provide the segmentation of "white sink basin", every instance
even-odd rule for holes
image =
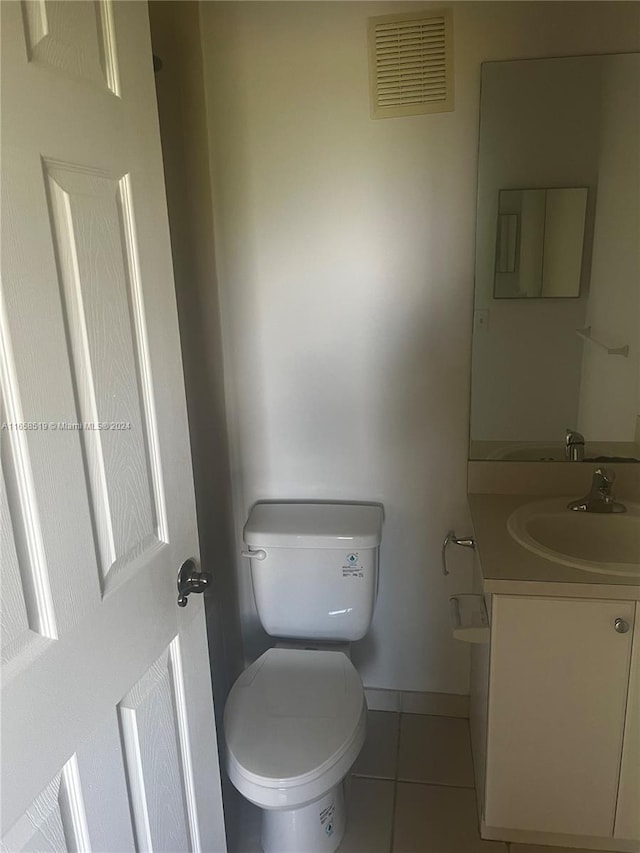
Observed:
[[[578,512],[567,509],[567,503],[574,498],[565,497],[549,499],[524,505],[513,512],[507,522],[508,531],[515,541],[528,550],[548,560],[587,571],[597,573],[640,577],[640,505],[624,501],[628,512],[611,514]]]

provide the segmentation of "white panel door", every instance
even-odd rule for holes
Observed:
[[[2,275],[0,373],[2,391],[0,509],[2,537],[2,849],[8,851],[225,851],[225,843],[216,741],[202,596],[191,595],[186,609],[176,607],[176,577],[182,562],[198,556],[193,487],[146,2],[2,2]]]

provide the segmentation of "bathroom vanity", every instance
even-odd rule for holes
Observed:
[[[632,568],[628,574],[603,574],[556,562],[522,546],[508,531],[508,521],[520,507],[539,504],[541,495],[499,494],[469,494],[476,543],[475,592],[483,595],[490,622],[490,643],[472,646],[471,729],[482,836],[489,839],[617,851],[640,851],[640,575]]]

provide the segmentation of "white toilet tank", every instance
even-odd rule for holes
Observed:
[[[373,615],[378,585],[378,559],[383,517],[382,506],[357,504],[258,503],[252,509],[244,529],[244,540],[250,551],[256,553],[250,560],[254,593],[259,617],[266,632],[274,637],[335,641],[357,641],[367,633]]]

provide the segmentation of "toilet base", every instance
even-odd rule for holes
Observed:
[[[343,784],[340,783],[319,799],[310,804],[294,809],[275,810],[271,809],[262,811],[262,825],[261,842],[264,853],[331,853],[335,853],[344,836],[346,821]]]

